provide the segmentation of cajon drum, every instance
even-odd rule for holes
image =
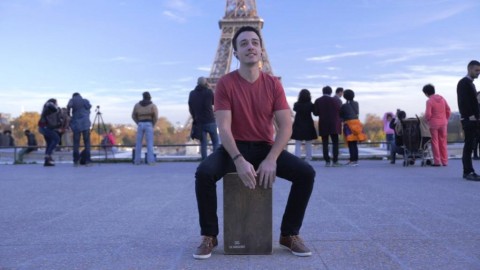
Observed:
[[[226,174],[223,180],[224,214],[224,250],[225,254],[246,255],[259,255],[272,254],[272,188],[265,189],[258,186],[253,190],[245,187],[241,179],[239,178],[237,173]]]

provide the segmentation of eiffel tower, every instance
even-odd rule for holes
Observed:
[[[227,0],[225,15],[222,20],[219,21],[219,26],[221,30],[221,35],[215,58],[211,70],[210,76],[208,79],[210,86],[214,89],[219,78],[231,71],[230,70],[233,50],[232,45],[232,40],[237,29],[243,26],[252,26],[259,30],[260,34],[263,27],[264,22],[257,14],[256,4],[255,0]],[[263,48],[263,58],[260,64],[260,68],[265,72],[269,74],[273,74],[265,47],[265,40],[262,40]]]

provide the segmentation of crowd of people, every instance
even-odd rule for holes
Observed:
[[[320,136],[322,140],[323,158],[324,158],[326,167],[336,167],[343,166],[338,162],[339,152],[339,136],[343,134],[349,150],[349,161],[343,165],[351,166],[358,166],[358,142],[366,140],[366,136],[363,131],[363,126],[359,119],[359,103],[354,100],[355,94],[353,90],[349,89],[337,88],[333,97],[331,96],[333,90],[329,85],[322,88],[322,96],[318,98],[312,103],[310,90],[306,89],[302,89],[299,94],[297,102],[294,103],[293,109],[296,113],[293,125],[291,139],[295,140],[295,154],[300,157],[302,142],[305,142],[306,156],[306,161],[312,161],[312,141],[317,139]],[[312,115],[318,116],[318,136],[314,126]],[[330,139],[332,147],[332,157],[330,157],[329,144]],[[345,100],[344,104],[341,99],[342,95]]]
[[[332,89],[329,85],[322,88],[322,96],[318,98],[312,104],[310,92],[305,88],[300,91],[298,99],[293,108],[296,113],[293,128],[292,139],[296,140],[295,149],[295,154],[301,157],[301,143],[305,142],[306,158],[307,162],[312,159],[312,141],[320,137],[322,141],[323,158],[327,167],[337,167],[342,165],[338,163],[339,143],[339,137],[342,133],[350,153],[349,161],[343,165],[358,166],[358,143],[366,139],[362,129],[362,124],[358,118],[359,112],[359,104],[354,100],[355,94],[353,90],[348,89],[344,91],[341,87],[337,88],[335,96],[332,97]],[[447,126],[451,111],[447,101],[441,96],[435,93],[434,85],[428,84],[421,89],[428,99],[426,104],[425,115],[420,119],[419,128],[424,123],[428,124],[427,129],[422,136],[430,138],[433,155],[432,166],[447,166],[448,161],[447,144]],[[404,155],[404,148],[402,136],[402,120],[406,119],[406,113],[398,109],[396,114],[388,112],[383,115],[383,128],[387,149],[390,154],[390,163],[395,165],[396,155]],[[315,131],[312,115],[318,116],[318,137]],[[334,158],[330,159],[329,138],[331,142],[331,152]],[[340,100],[343,95],[345,103]]]
[[[46,143],[45,149],[44,166],[48,167],[55,166],[53,153],[61,141],[61,137],[68,132],[67,137],[73,137],[73,164],[76,168],[81,165],[91,166],[91,140],[90,136],[92,123],[90,119],[91,110],[92,106],[88,99],[84,98],[77,92],[72,95],[72,97],[65,108],[60,108],[54,98],[49,99],[43,106],[38,123],[38,129],[40,134],[42,134]],[[133,161],[135,165],[141,164],[141,153],[143,145],[144,138],[147,146],[146,164],[155,165],[153,143],[153,128],[158,119],[158,111],[156,105],[152,103],[151,96],[149,92],[142,93],[143,99],[136,104],[132,112],[132,118],[137,125],[137,138]],[[108,133],[104,134],[100,145],[106,150],[114,152],[116,143],[114,132],[111,128]],[[28,138],[28,148],[23,149],[20,153],[18,161],[22,161],[24,155],[37,149],[33,145],[33,141],[37,145],[35,138],[30,137],[34,135],[27,130],[25,134]],[[80,152],[81,140],[83,143],[83,148]]]

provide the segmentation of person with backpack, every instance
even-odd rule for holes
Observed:
[[[44,166],[53,166],[55,165],[53,161],[52,154],[55,148],[58,144],[60,140],[60,137],[57,131],[63,124],[62,116],[61,111],[57,104],[57,99],[51,98],[44,104],[40,118],[38,123],[39,131],[44,137],[46,143],[45,156]]]
[[[81,164],[89,166],[91,161],[90,154],[91,143],[90,140],[90,125],[91,127],[90,114],[91,105],[89,100],[85,99],[78,93],[74,93],[68,103],[67,108],[68,114],[71,115],[70,123],[70,127],[73,133],[73,160],[75,168]],[[84,146],[84,151],[82,151],[82,159],[85,162],[80,162],[81,157],[79,149],[80,147],[80,138],[82,135]]]

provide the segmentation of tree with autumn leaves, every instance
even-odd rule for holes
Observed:
[[[160,117],[154,129],[154,145],[161,145],[186,144],[189,139],[190,130],[190,126],[176,128],[164,117]],[[45,145],[44,138],[38,131],[38,121],[41,115],[37,112],[24,112],[18,117],[14,119],[11,123],[14,127],[11,135],[15,138],[15,142],[17,146],[24,146],[27,144],[27,140],[23,133],[28,128],[36,137],[39,145]],[[106,129],[107,132],[112,129],[116,138],[116,143],[119,145],[133,146],[135,144],[136,136],[136,126],[125,124],[116,125],[105,123],[105,129],[103,126],[99,128],[97,126],[98,122],[94,124],[91,134],[91,141],[92,145],[99,145]]]

